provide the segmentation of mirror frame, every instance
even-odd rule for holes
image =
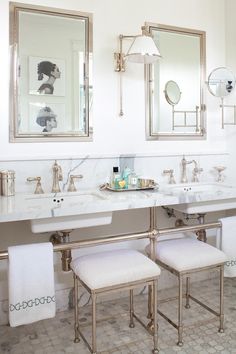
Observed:
[[[93,137],[92,118],[92,110],[90,107],[89,103],[92,97],[92,90],[89,89],[92,87],[92,75],[89,63],[89,59],[92,59],[93,49],[93,15],[89,13],[42,6],[11,2],[9,4],[10,36],[9,40],[10,50],[10,56],[11,60],[10,65],[10,81],[9,106],[10,125],[9,134],[10,142],[58,142],[63,141],[67,142],[72,141],[92,141]],[[18,104],[19,78],[18,74],[20,69],[19,60],[19,13],[22,11],[32,13],[36,13],[62,17],[81,19],[85,20],[85,31],[86,35],[85,42],[85,56],[84,75],[85,97],[86,131],[85,135],[78,134],[78,131],[61,133],[50,135],[45,135],[34,133],[19,133],[18,128],[19,121],[18,120],[19,111]]]
[[[176,132],[172,133],[166,132],[154,132],[153,127],[153,119],[152,115],[153,109],[153,87],[153,65],[145,65],[145,90],[146,100],[145,104],[146,108],[145,110],[146,122],[146,140],[195,140],[206,139],[206,115],[205,94],[206,60],[206,32],[198,30],[185,28],[166,25],[153,23],[149,22],[145,22],[145,27],[148,32],[152,35],[154,31],[161,31],[177,33],[182,34],[199,37],[200,43],[200,105],[199,132]],[[171,113],[170,118],[171,120]]]

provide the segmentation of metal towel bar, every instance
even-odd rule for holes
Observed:
[[[190,231],[195,231],[204,229],[219,228],[221,227],[221,222],[213,222],[209,223],[188,226],[158,229],[153,228],[153,229],[145,232],[125,234],[113,236],[108,236],[104,238],[99,238],[87,240],[83,240],[54,245],[53,248],[54,252],[56,252],[75,249],[103,244],[133,240],[141,239],[150,238],[150,239],[168,234]],[[5,251],[0,251],[0,260],[6,259],[8,258],[8,254],[7,250],[3,250]]]

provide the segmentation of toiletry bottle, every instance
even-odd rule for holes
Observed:
[[[138,178],[137,173],[136,175],[135,171],[132,171],[130,175],[129,176],[129,184],[130,188],[137,188]]]
[[[119,189],[119,181],[121,181],[121,176],[119,171],[119,167],[113,167],[113,172],[111,178],[111,187],[117,189]]]
[[[126,166],[124,170],[123,169],[123,173],[122,175],[123,179],[125,182],[125,187],[123,188],[128,189],[129,181],[129,177],[131,173],[131,169],[130,168]]]

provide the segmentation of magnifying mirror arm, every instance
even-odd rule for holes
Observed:
[[[200,131],[199,124],[199,106],[197,106],[196,105],[195,110],[175,110],[175,105],[171,104],[172,106],[172,128],[173,132],[177,127],[185,127],[183,128],[191,127],[195,127],[196,132],[198,132]],[[176,112],[178,114],[183,114],[183,118],[184,122],[181,124],[176,124],[175,121],[175,116]],[[190,114],[195,114],[195,122],[197,123],[189,124],[187,122],[187,115]]]
[[[221,106],[220,104],[221,112],[222,125],[222,129],[224,129],[224,97],[219,98],[221,99]]]
[[[225,126],[226,125],[236,125],[236,105],[231,105],[227,104],[229,105],[224,104],[224,97],[221,97],[221,106],[220,104],[221,111],[221,115],[222,124],[221,126],[223,130]],[[233,121],[231,122],[226,122],[225,119],[225,108],[232,108],[233,110]]]

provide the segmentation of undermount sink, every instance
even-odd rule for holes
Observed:
[[[32,233],[38,233],[64,230],[89,227],[101,225],[110,224],[112,220],[112,212],[87,213],[78,215],[78,208],[85,208],[87,203],[97,203],[102,201],[107,198],[98,192],[89,192],[84,191],[84,192],[61,193],[53,194],[43,194],[31,196],[26,198],[25,201],[29,208],[36,209],[48,208],[51,212],[51,217],[47,218],[34,219],[30,220]],[[65,215],[69,213],[69,215]]]
[[[188,194],[215,193],[220,194],[225,192],[226,191],[231,191],[233,187],[232,186],[219,183],[215,183],[213,182],[211,183],[191,183],[175,184],[169,185],[164,188],[164,190],[173,194],[180,193],[185,193],[187,196],[187,192]]]
[[[171,195],[178,197],[178,204],[169,206],[176,210],[188,214],[212,212],[222,210],[226,210],[236,208],[236,188],[232,186],[220,183],[213,183],[196,183],[169,185],[162,188],[162,192]]]
[[[52,209],[62,208],[64,207],[73,206],[73,204],[83,203],[90,202],[98,200],[103,200],[105,199],[103,195],[99,193],[95,192],[71,192],[69,193],[60,193],[40,194],[36,194],[32,196],[29,196],[25,198],[26,203],[31,207],[49,206]]]

